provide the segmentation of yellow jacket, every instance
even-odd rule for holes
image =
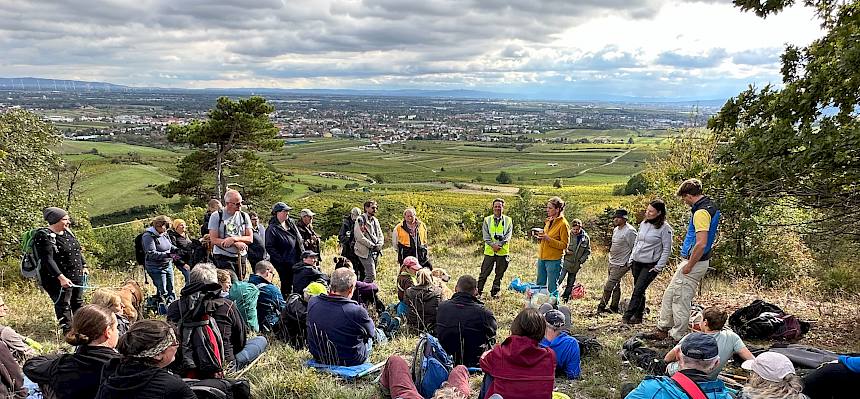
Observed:
[[[548,240],[541,240],[539,246],[538,258],[544,260],[558,260],[562,258],[564,249],[568,246],[569,240],[569,223],[563,215],[561,215],[552,221],[548,218],[545,220],[544,233],[548,236]]]

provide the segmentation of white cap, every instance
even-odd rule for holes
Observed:
[[[744,361],[741,366],[744,369],[753,371],[765,380],[773,382],[781,382],[786,375],[795,373],[795,369],[789,358],[780,353],[768,351],[761,354],[754,359]]]
[[[300,211],[300,216],[310,216],[312,217],[316,214],[309,209],[305,208]]]

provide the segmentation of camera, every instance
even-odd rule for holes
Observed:
[[[495,241],[501,242],[504,238],[504,236],[499,234],[495,234],[493,237]]]
[[[545,231],[541,228],[532,228],[531,230],[532,234],[537,234],[542,233]]]

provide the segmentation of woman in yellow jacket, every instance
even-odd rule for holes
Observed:
[[[546,285],[551,295],[555,295],[557,290],[557,282],[560,272],[563,253],[569,242],[569,225],[563,214],[565,203],[560,197],[553,197],[548,200],[546,208],[547,216],[543,230],[534,232],[534,236],[539,240],[539,248],[537,266],[537,285]]]

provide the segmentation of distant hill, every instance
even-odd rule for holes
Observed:
[[[95,91],[118,90],[126,90],[130,87],[103,82],[95,82],[71,80],[37,78],[29,77],[21,78],[0,78],[0,90],[24,90],[47,91]]]

